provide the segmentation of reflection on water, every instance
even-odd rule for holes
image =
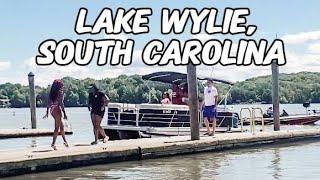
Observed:
[[[280,157],[280,153],[279,149],[274,149],[273,152],[273,160],[271,161],[271,165],[269,167],[273,169],[273,172],[274,170],[272,177],[273,175],[274,179],[280,179],[281,177],[281,170],[280,161],[281,161]]]
[[[54,172],[31,174],[8,179],[16,179],[20,180],[29,179],[92,179],[227,179],[233,180],[243,179],[248,180],[290,179],[319,179],[320,171],[319,167],[320,163],[320,157],[318,153],[320,142],[310,141],[309,142],[264,146],[257,148],[251,148],[223,151],[225,152],[217,152],[205,153],[157,159],[109,164],[70,169]]]

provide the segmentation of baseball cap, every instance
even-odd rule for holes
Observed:
[[[93,88],[97,90],[99,89],[96,84],[90,84],[87,89],[89,89]]]

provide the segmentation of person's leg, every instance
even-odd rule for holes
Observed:
[[[217,114],[216,109],[213,105],[213,111],[211,119],[212,123],[212,134],[210,134],[214,136],[215,135],[216,125],[216,116]]]
[[[55,122],[55,126],[54,130],[52,143],[51,146],[54,150],[56,150],[56,146],[55,145],[57,137],[59,132],[61,121],[61,117],[62,117],[60,109],[56,106],[55,108],[54,106],[51,112],[51,113],[53,117]]]
[[[98,142],[99,138],[99,127],[97,118],[95,116],[95,142]]]
[[[64,144],[66,147],[70,147],[69,146],[66,139],[65,135],[64,126],[62,120],[60,120],[60,132],[64,142]]]
[[[54,150],[56,150],[56,146],[55,145],[59,130],[60,122],[59,124],[59,119],[58,118],[54,118],[55,122],[55,126],[54,130],[52,143],[51,146]]]
[[[215,135],[216,125],[216,118],[213,118],[212,121],[212,128],[213,126],[212,132],[213,137]]]
[[[92,145],[97,144],[98,138],[98,134],[97,130],[96,126],[97,128],[96,123],[96,117],[94,113],[91,113],[91,118],[93,126],[94,138],[96,139],[91,143]]]
[[[98,131],[97,130],[98,134],[100,133],[103,137],[104,140],[103,140],[105,144],[107,142],[109,138],[105,133],[104,129],[101,127],[101,123],[103,118],[101,116],[97,115],[95,115],[96,117],[95,116],[96,120],[96,123]]]
[[[207,134],[210,135],[210,125],[208,115],[208,108],[205,106],[203,109],[203,117],[205,124],[205,125],[207,129]]]
[[[93,130],[93,133],[95,134],[95,120],[94,122],[95,118],[95,117],[93,113],[90,114]],[[94,135],[94,136],[95,136],[95,135]]]
[[[209,121],[207,117],[204,117],[205,127],[206,125],[207,131],[208,136],[210,133],[210,125]]]
[[[208,120],[209,134],[210,135],[212,135],[212,119],[209,117],[207,118]]]

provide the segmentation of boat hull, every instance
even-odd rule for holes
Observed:
[[[320,114],[315,114],[317,115],[294,115],[290,116],[280,117],[280,124],[287,125],[311,125],[320,120]],[[273,118],[265,118],[264,121],[264,123],[268,125],[269,124],[273,124]],[[245,120],[244,125],[250,125],[250,122]],[[261,125],[261,120],[257,121],[255,121],[257,125],[258,124]]]
[[[157,128],[153,127],[143,127],[127,126],[109,125],[103,127],[110,140],[119,140],[128,139],[149,138],[155,137],[174,136],[181,136],[190,135],[190,127],[176,127],[178,128],[170,127],[171,128],[161,127]],[[233,128],[219,127],[216,129],[216,133],[224,133],[241,132],[241,128]],[[200,128],[200,135],[203,136],[206,132],[206,128]]]

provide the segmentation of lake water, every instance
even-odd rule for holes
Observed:
[[[196,154],[157,159],[116,163],[64,170],[56,172],[51,172],[32,174],[10,178],[9,179],[23,180],[28,179],[40,180],[45,179],[77,179],[81,180],[88,179],[210,179],[233,180],[243,179],[246,180],[252,179],[267,180],[275,179],[288,180],[298,180],[302,179],[315,180],[319,179],[320,175],[320,158],[319,153],[320,141],[306,141],[305,142],[277,145],[262,146],[258,148],[251,148]]]
[[[241,149],[181,156],[141,161],[135,161],[77,168],[56,172],[52,172],[33,174],[15,177],[10,179],[82,179],[186,179],[247,179],[252,178],[261,180],[266,179],[319,179],[320,175],[320,158],[319,153],[320,141],[308,141],[304,142],[279,145],[265,146],[254,148]],[[93,141],[92,128],[89,112],[86,108],[68,108],[66,109],[74,134],[67,137],[71,144],[89,142]],[[30,113],[28,108],[21,109],[0,109],[0,128],[4,129],[30,127]],[[53,137],[34,137],[32,138],[4,139],[0,140],[0,153],[9,149],[20,149],[41,146],[49,146]],[[37,119],[38,128],[42,128],[53,129],[53,119],[40,119],[45,112],[45,108],[37,108]],[[280,109],[285,109],[290,114],[302,114],[306,112],[301,104],[289,104],[285,105],[281,105]],[[243,107],[260,107],[265,110],[271,105],[234,105],[228,107],[234,109],[237,113]],[[320,104],[313,104],[310,109],[320,109]],[[319,126],[308,126],[304,128],[319,128]],[[62,143],[60,136],[57,143]],[[289,128],[282,126],[282,129]]]

